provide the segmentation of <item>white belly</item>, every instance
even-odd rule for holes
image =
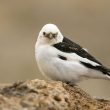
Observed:
[[[81,64],[80,65],[80,61],[86,61],[88,63],[92,63],[94,65],[99,65],[95,63],[84,58],[82,58],[76,54],[74,53],[65,53],[58,50],[51,46],[47,45],[48,46],[44,45],[46,46],[41,46],[35,49],[35,54],[38,65],[40,70],[43,74],[44,75],[54,80],[57,80],[65,82],[74,82],[79,81],[85,78],[104,78],[105,80],[106,76],[104,75],[99,71],[91,69],[86,67]],[[58,57],[58,55],[61,55],[67,58],[67,60],[63,60]]]
[[[71,61],[63,60],[59,58],[58,57],[58,52],[54,52],[56,51],[56,49],[53,51],[52,49],[54,48],[47,48],[47,49],[43,47],[39,48],[36,52],[36,58],[40,71],[46,76],[54,80],[58,80],[66,82],[73,81],[71,82],[75,82],[82,79],[81,78],[81,77],[88,73],[88,69],[86,68],[77,61]]]

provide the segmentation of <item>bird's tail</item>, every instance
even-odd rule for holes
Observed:
[[[106,74],[106,75],[110,80],[110,70],[109,68]]]

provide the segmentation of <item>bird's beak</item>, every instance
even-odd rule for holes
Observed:
[[[46,35],[47,38],[52,39],[53,38],[53,34],[51,33],[50,33]]]
[[[51,32],[49,35],[50,40],[51,39],[53,38],[53,34]]]

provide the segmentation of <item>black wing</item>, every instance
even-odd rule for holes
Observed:
[[[98,61],[91,55],[86,51],[79,45],[73,42],[65,37],[64,36],[63,42],[58,43],[53,45],[54,47],[61,51],[68,53],[75,53],[80,56],[84,58],[86,58],[101,65],[103,65]]]
[[[105,74],[109,76],[110,76],[110,69],[109,69],[104,66],[90,54],[86,51],[79,45],[75,43],[68,39],[69,38],[64,37],[63,41],[59,43],[53,45],[55,48],[63,52],[70,53],[75,53],[80,56],[84,58],[87,58],[89,60],[99,64],[100,65],[94,66],[92,64],[81,61],[80,62],[80,63],[89,68],[94,69],[100,71]]]
[[[75,53],[80,56],[84,58],[88,58],[87,59],[97,63],[100,65],[94,66],[92,64],[81,61],[80,62],[80,63],[89,68],[94,69],[100,71],[105,74],[109,76],[110,76],[110,69],[109,69],[105,67],[97,60],[91,55],[86,51],[79,45],[73,42],[65,37],[64,37],[63,41],[59,43],[53,45],[55,48],[63,52],[70,53]]]

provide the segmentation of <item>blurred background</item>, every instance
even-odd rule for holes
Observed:
[[[30,79],[36,79],[34,78],[44,79],[44,78],[40,73],[37,66],[35,59],[34,52],[34,48],[37,37],[40,30],[44,24],[49,23],[55,23],[59,28],[63,34],[63,35],[67,36],[73,40],[73,41],[78,43],[89,50],[89,52],[98,58],[102,63],[108,67],[110,67],[110,0],[55,0],[0,0],[0,83],[8,83],[16,81],[20,81]],[[78,84],[83,88],[83,89],[93,96],[97,97],[102,98],[110,99],[110,81],[100,80],[95,80],[97,79],[93,80],[90,80],[84,81]]]

